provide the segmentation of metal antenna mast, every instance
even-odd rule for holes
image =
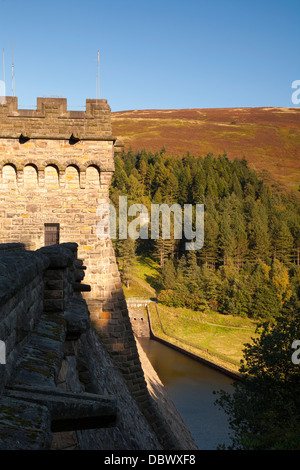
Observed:
[[[4,47],[3,50],[3,86],[0,80],[0,104],[5,104],[6,91],[5,86],[5,60]]]
[[[15,84],[14,67],[14,62],[13,45],[13,40],[12,42],[12,96],[15,96]]]
[[[99,56],[99,52],[98,50],[97,59],[98,67],[96,81],[96,99],[99,99],[100,97],[100,73]]]
[[[3,76],[4,88],[5,86],[5,52],[3,47]]]

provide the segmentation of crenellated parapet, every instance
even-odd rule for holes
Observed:
[[[56,139],[70,140],[74,142],[78,139],[83,140],[97,140],[101,139],[115,141],[115,139],[112,135],[111,120],[111,111],[106,99],[86,99],[86,111],[71,111],[67,109],[67,100],[64,98],[37,98],[37,105],[36,109],[18,109],[18,97],[6,97],[4,104],[0,104],[0,138],[27,139]]]

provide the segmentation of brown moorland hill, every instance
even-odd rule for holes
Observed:
[[[211,151],[216,156],[225,152],[230,159],[245,157],[251,166],[259,172],[266,170],[278,181],[291,186],[300,186],[300,108],[292,108],[262,107],[260,108],[188,109],[168,110],[137,110],[116,112],[112,113],[112,123],[114,135],[124,142],[126,150],[137,150],[160,151],[164,145],[167,153],[177,156],[184,156],[187,152],[195,156],[204,156]]]

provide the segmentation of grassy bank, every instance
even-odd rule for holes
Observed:
[[[160,305],[156,306],[153,302],[149,307],[153,332],[157,336],[200,357],[233,371],[238,372],[244,344],[250,341],[255,334],[255,328],[223,326],[203,322],[200,320],[195,320],[178,315],[177,308],[171,312]]]
[[[246,343],[251,342],[251,338],[255,336],[255,323],[249,319],[228,315],[223,315],[213,311],[205,312],[195,311],[184,308],[168,307],[154,302],[149,305],[153,331],[155,335],[195,354],[237,372],[243,355],[243,348]],[[133,267],[130,284],[128,290],[124,285],[124,293],[127,298],[136,297],[155,300],[158,283],[159,266],[149,258],[139,260]]]

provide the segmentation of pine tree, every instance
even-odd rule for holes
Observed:
[[[290,231],[285,221],[281,221],[281,220],[277,218],[272,228],[272,238],[274,250],[273,253],[273,259],[277,258],[283,262],[289,262],[291,259],[293,243],[293,239]]]
[[[274,259],[271,267],[270,276],[272,283],[276,290],[279,299],[281,304],[282,305],[291,298],[292,292],[290,289],[290,281],[288,271],[284,266],[278,259]]]
[[[198,167],[193,179],[193,190],[192,188],[193,196],[193,203],[196,204],[203,203],[204,201],[205,190],[206,184],[206,178],[205,173],[203,169]]]
[[[247,226],[249,242],[249,257],[252,262],[255,262],[259,259],[266,262],[270,262],[271,252],[271,243],[269,230],[268,223],[268,217],[267,213],[265,209],[261,203],[256,204],[252,198],[252,206],[249,210],[248,219],[248,226]]]
[[[153,188],[153,184],[155,177],[155,170],[153,165],[151,164],[149,164],[147,168],[146,176],[145,180],[146,188],[147,191],[149,196],[152,194]]]
[[[162,280],[162,284],[163,288],[167,290],[172,289],[170,290],[175,289],[176,285],[176,272],[173,261],[171,259],[167,259],[162,269],[162,275],[161,273]]]
[[[231,218],[229,213],[223,213],[221,218],[220,225],[219,237],[218,237],[220,257],[220,262],[224,265],[228,264],[229,259],[234,259],[236,251],[237,245],[235,235],[231,225]]]
[[[216,179],[212,172],[207,176],[207,182],[205,192],[206,197],[216,202],[219,200],[219,194],[218,187],[216,183]]]
[[[190,169],[189,167],[184,167],[183,170],[178,179],[178,185],[180,189],[180,192],[178,198],[178,203],[183,206],[185,204],[191,203],[192,199],[192,181]]]
[[[122,191],[126,189],[127,181],[128,181],[128,177],[124,168],[124,163],[122,159],[118,156],[116,156],[115,161],[115,170],[112,181],[112,187],[113,187]]]
[[[124,240],[119,240],[117,246],[117,252],[120,269],[121,273],[121,277],[124,284],[129,288],[130,282],[131,276],[130,278],[131,269],[135,259],[135,242],[132,238],[128,238]]]
[[[160,266],[163,267],[165,263],[165,262],[169,257],[173,255],[174,251],[174,245],[173,240],[167,239],[163,239],[161,235],[158,239],[154,240],[154,246],[153,253],[155,258],[159,263]]]
[[[219,229],[218,214],[211,201],[208,201],[205,208],[204,223],[204,243],[203,247],[200,251],[199,255],[202,262],[208,267],[214,269],[216,265],[218,254],[218,245]]]
[[[145,160],[143,158],[140,163],[139,170],[140,180],[143,186],[144,187],[145,187],[145,183],[147,174],[147,164]]]
[[[234,256],[237,268],[240,269],[244,264],[246,260],[248,253],[248,243],[246,229],[245,219],[241,213],[234,213],[232,220],[232,230],[234,231],[234,235],[236,242],[236,244]]]
[[[293,238],[293,245],[294,261],[297,266],[300,266],[300,214],[294,213],[293,213],[290,218],[290,231]]]
[[[232,190],[239,199],[242,199],[243,195],[243,192],[241,184],[236,173],[234,171],[232,179]]]
[[[142,197],[143,197],[143,186],[133,174],[131,174],[128,179],[127,182],[127,190],[129,198],[129,200],[139,203],[140,202]]]
[[[165,184],[162,190],[163,198],[165,203],[170,204],[177,202],[179,192],[179,188],[178,181],[174,173],[169,172],[167,176]]]

